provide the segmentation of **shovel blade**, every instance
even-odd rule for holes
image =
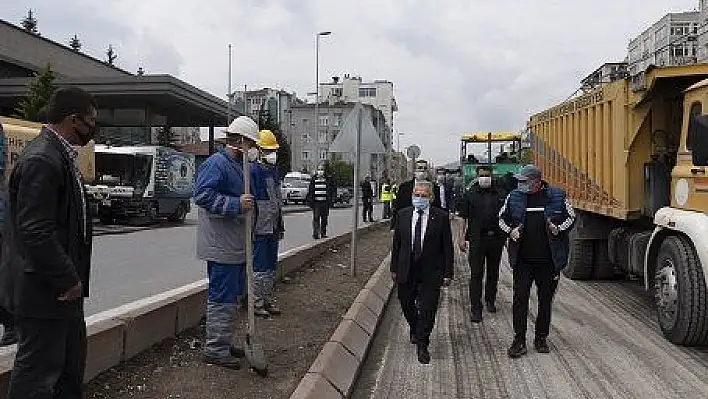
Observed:
[[[268,367],[264,346],[260,344],[255,342],[251,339],[246,342],[244,346],[246,359],[249,364],[251,368],[261,375],[266,375]]]

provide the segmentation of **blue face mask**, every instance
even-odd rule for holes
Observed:
[[[431,201],[427,198],[419,197],[412,197],[412,203],[416,210],[421,210],[425,211],[429,206]]]

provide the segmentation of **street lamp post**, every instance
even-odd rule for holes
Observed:
[[[314,137],[317,138],[319,133],[319,101],[320,103],[319,94],[319,45],[321,36],[326,36],[331,35],[331,31],[324,31],[316,34],[316,63],[315,94],[314,121],[313,121],[315,128]]]

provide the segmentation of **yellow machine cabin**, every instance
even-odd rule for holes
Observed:
[[[565,275],[574,279],[598,279],[615,277],[619,274],[643,276],[646,288],[655,292],[660,326],[665,336],[674,343],[686,345],[702,345],[708,343],[708,185],[708,114],[708,64],[650,69],[642,76],[616,81],[532,116],[528,123],[534,160],[551,184],[564,188],[578,212],[579,221],[571,236],[571,254]]]
[[[9,179],[10,171],[27,143],[36,137],[41,130],[43,124],[5,117],[0,117],[1,132],[4,139],[4,163],[5,177]],[[78,160],[79,166],[85,183],[90,183],[94,181],[95,167],[94,142],[84,147],[76,147],[79,153]]]

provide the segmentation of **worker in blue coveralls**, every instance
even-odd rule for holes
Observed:
[[[254,233],[254,266],[255,314],[262,317],[268,317],[281,314],[281,310],[277,306],[274,293],[279,241],[284,235],[284,227],[282,215],[282,201],[280,193],[280,178],[279,171],[276,165],[279,145],[275,136],[270,130],[260,130],[257,145],[261,152],[260,161],[253,164],[252,175],[256,205],[258,210]]]
[[[240,362],[231,346],[233,336],[235,331],[239,305],[239,297],[243,295],[246,284],[246,240],[251,238],[246,236],[246,214],[253,211],[255,207],[254,196],[245,194],[243,159],[244,151],[248,154],[249,159],[257,157],[258,152],[254,145],[258,139],[258,127],[251,118],[242,116],[235,119],[226,130],[225,146],[209,158],[200,166],[195,186],[195,202],[198,208],[197,247],[196,252],[199,259],[207,262],[208,284],[208,296],[206,314],[206,341],[203,361],[207,363],[232,369],[240,369]]]

